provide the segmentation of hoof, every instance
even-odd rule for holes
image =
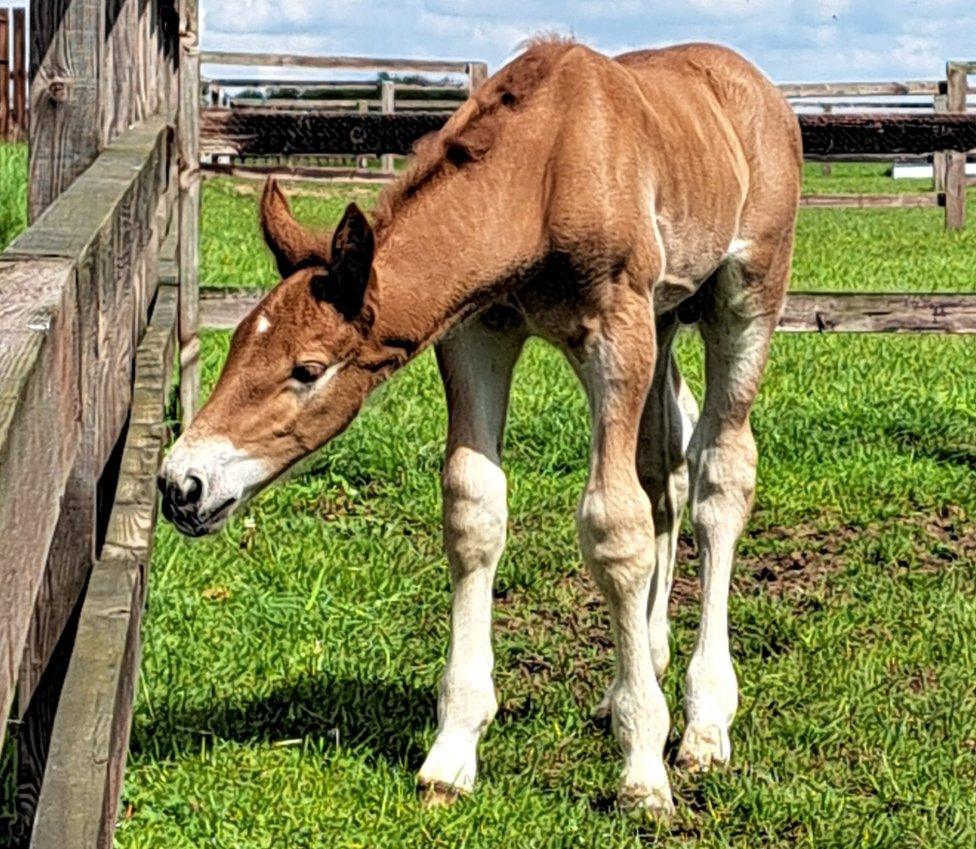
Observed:
[[[438,808],[451,806],[465,793],[460,788],[445,782],[432,781],[419,783],[418,788],[421,805],[424,809]]]
[[[673,816],[675,809],[671,793],[669,788],[649,788],[642,786],[626,786],[621,788],[618,797],[618,805],[622,812],[631,815],[649,817],[659,821],[667,821]]]
[[[716,724],[703,727],[689,726],[685,731],[676,760],[676,767],[690,773],[704,773],[715,767],[727,764],[729,760],[731,747],[727,731]]]

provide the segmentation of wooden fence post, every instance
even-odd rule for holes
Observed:
[[[466,72],[468,76],[468,86],[469,94],[471,94],[488,78],[487,64],[483,62],[472,62],[467,64],[466,68]]]
[[[945,189],[946,151],[936,151],[933,155],[933,188],[936,193],[944,193]],[[944,113],[948,111],[947,104],[947,95],[945,91],[940,91],[940,93],[934,96],[933,103],[933,108],[936,113]],[[945,88],[945,84],[940,84],[940,89]]]
[[[13,139],[19,141],[26,138],[28,123],[26,111],[26,88],[27,84],[26,63],[26,18],[25,9],[19,8],[13,10],[13,64],[10,76],[13,86]]]
[[[359,155],[356,160],[356,167],[360,170],[367,170],[369,165],[369,158],[365,155]],[[369,102],[366,100],[359,100],[357,106],[357,110],[359,114],[368,114],[369,110]]]
[[[9,97],[10,92],[9,77],[9,12],[5,8],[0,10],[0,140],[8,140]]]
[[[965,225],[966,185],[966,176],[965,169],[967,156],[965,151],[951,151],[946,154],[945,185],[945,222],[947,231],[961,231]],[[947,65],[947,110],[951,113],[966,113],[967,65],[950,61]]]
[[[178,142],[180,169],[179,234],[179,302],[178,333],[180,349],[180,391],[181,421],[184,428],[190,424],[197,411],[200,383],[200,346],[198,333],[199,289],[199,225],[200,203],[199,106],[200,98],[200,68],[197,0],[180,0],[180,40]]]
[[[832,172],[832,163],[826,161],[821,164],[821,169],[823,177],[829,177]],[[832,104],[824,104],[823,111],[824,114],[832,114],[833,110]]]
[[[105,25],[105,4],[99,0],[52,0],[48,2],[31,4],[31,49],[30,136],[28,218],[31,223],[92,162],[99,152],[99,70],[102,52],[102,35]]]
[[[381,111],[385,114],[393,114],[395,110],[395,83],[391,80],[384,80],[381,85]],[[394,171],[394,158],[392,154],[387,153],[382,155],[381,166],[382,173],[392,175]]]

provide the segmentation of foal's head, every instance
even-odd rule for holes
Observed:
[[[351,203],[331,238],[310,234],[293,219],[284,196],[270,180],[262,197],[261,216],[265,236],[284,279],[247,315],[234,332],[226,365],[206,406],[172,448],[159,475],[164,514],[184,533],[197,536],[218,530],[232,510],[294,463],[342,431],[355,416],[384,363],[369,344],[369,333],[375,315],[372,228],[363,213]]]

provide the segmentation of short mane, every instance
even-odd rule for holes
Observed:
[[[410,163],[404,175],[381,193],[374,214],[374,226],[380,240],[395,216],[408,202],[428,185],[451,173],[481,159],[490,149],[499,128],[509,115],[515,113],[551,73],[559,58],[577,44],[570,38],[546,35],[526,42],[524,52],[484,84],[456,111],[439,131],[426,135],[415,144]]]

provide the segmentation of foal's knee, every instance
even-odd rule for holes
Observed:
[[[617,597],[644,587],[655,565],[653,518],[649,499],[637,482],[630,490],[613,492],[588,491],[581,502],[577,517],[582,554],[591,573],[603,592]]]
[[[751,430],[747,425],[738,431],[722,433],[715,439],[707,442],[694,437],[689,447],[688,460],[691,472],[690,479],[693,523],[697,526],[732,520],[740,522],[744,520],[751,507],[756,487],[756,474],[757,452]]]
[[[507,522],[506,478],[501,468],[484,454],[463,446],[454,450],[446,462],[443,477],[443,522],[445,542],[453,572],[457,576],[483,569],[493,569],[505,545]]]

